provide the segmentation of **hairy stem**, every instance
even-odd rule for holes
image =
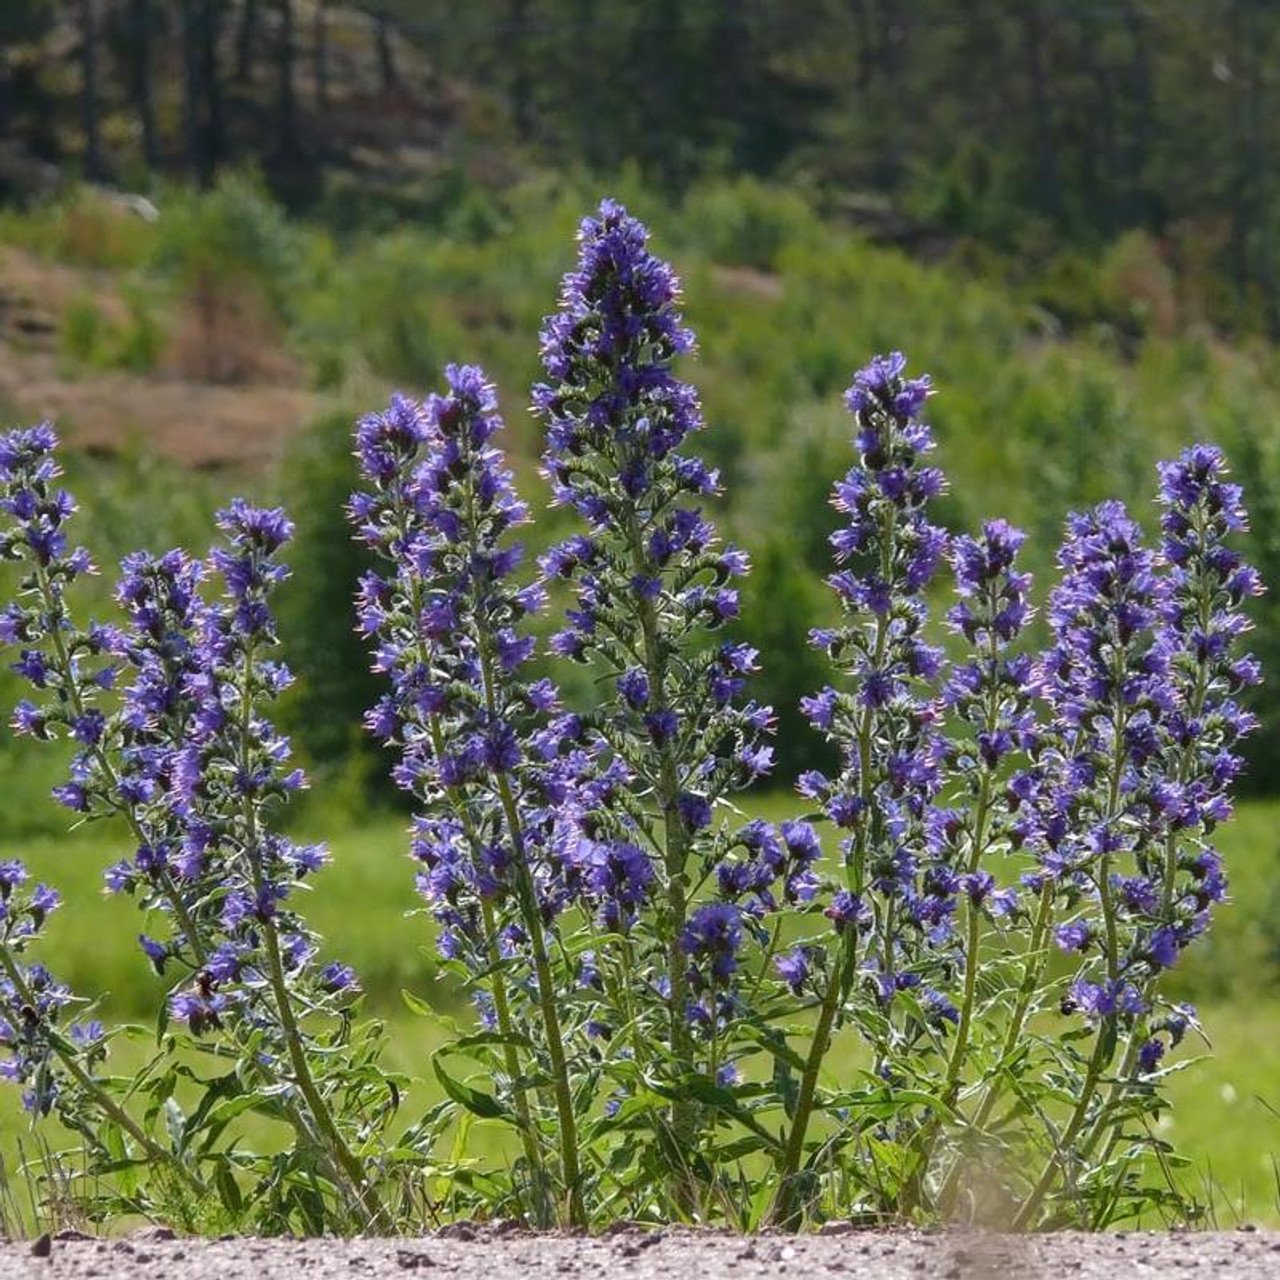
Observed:
[[[543,1196],[546,1172],[529,1105],[527,1090],[518,1083],[520,1075],[519,1059],[512,1038],[515,1032],[506,990],[501,974],[495,972],[490,988],[499,1032],[503,1038],[503,1058],[505,1067],[512,1084],[513,1099],[516,1110],[522,1145],[534,1179],[540,1184],[538,1189],[539,1199]],[[483,899],[482,911],[491,968],[496,969],[499,959],[495,941],[497,931],[493,908],[488,899]]]
[[[800,1211],[797,1177],[803,1155],[808,1126],[813,1111],[819,1074],[830,1043],[834,1022],[842,997],[852,980],[857,951],[856,925],[850,923],[843,939],[838,969],[832,972],[822,1004],[802,1076],[795,1109],[779,1174],[779,1184],[768,1218],[770,1226],[789,1228],[796,1226]]]
[[[260,922],[268,961],[268,975],[287,1052],[296,1083],[340,1183],[346,1182],[358,1209],[369,1225],[388,1227],[390,1218],[365,1174],[364,1167],[345,1142],[328,1104],[314,1081],[280,952],[278,933],[274,919],[268,917]],[[254,671],[254,645],[246,642],[243,658],[241,704],[239,722],[239,766],[245,776],[250,776],[250,745],[252,737],[252,687]],[[246,795],[242,803],[242,818],[245,828],[244,847],[257,897],[260,901],[265,884],[256,807],[251,797]]]
[[[1014,1220],[1015,1229],[1024,1229],[1035,1216],[1044,1198],[1064,1169],[1071,1147],[1086,1121],[1093,1096],[1107,1063],[1114,1053],[1114,1037],[1103,1029],[1115,1023],[1117,1011],[1102,1016],[1095,1031],[1095,1041],[1078,1098],[1065,1129],[1055,1145],[1056,1150]],[[1100,858],[1096,880],[1103,911],[1105,956],[1109,983],[1115,983],[1119,975],[1119,946],[1114,904],[1110,883],[1112,855],[1106,850]],[[1107,825],[1115,821],[1119,813],[1125,754],[1125,735],[1130,711],[1118,694],[1112,708],[1114,742],[1108,797],[1103,818]],[[1123,654],[1118,651],[1115,660],[1114,680],[1117,688],[1122,686]]]
[[[175,1153],[162,1147],[151,1139],[132,1118],[83,1067],[75,1054],[56,1042],[51,1042],[50,1047],[68,1072],[111,1120],[134,1140],[150,1160],[173,1170],[195,1191],[202,1196],[208,1194],[207,1189],[196,1173]],[[25,1005],[35,1008],[36,999],[8,946],[0,944],[0,964],[19,998]]]
[[[1024,960],[1023,974],[1015,1005],[1006,1028],[998,1059],[999,1064],[1007,1062],[1018,1047],[1027,1016],[1041,981],[1047,957],[1047,940],[1053,912],[1053,890],[1047,880],[1041,889],[1038,908]],[[989,1083],[969,1127],[977,1132],[986,1123],[1003,1093],[1004,1077],[1000,1075]],[[957,1156],[949,1170],[939,1197],[939,1206],[944,1216],[948,1215],[953,1207],[963,1169],[963,1161]]]
[[[668,1003],[670,1048],[678,1071],[686,1075],[694,1070],[694,1044],[687,1016],[686,958],[681,943],[688,912],[686,865],[690,849],[690,836],[679,810],[680,783],[678,765],[670,742],[663,742],[659,751],[658,804],[662,818],[666,901],[667,975],[671,988]],[[636,602],[641,631],[643,659],[652,702],[656,709],[667,708],[667,657],[653,600],[641,595]],[[696,1118],[692,1105],[681,1097],[672,1102],[671,1119],[673,1138],[682,1151],[690,1148],[696,1139]],[[637,513],[629,511],[625,530],[637,576],[647,577],[649,568]],[[687,1215],[696,1209],[696,1199],[686,1173],[677,1179],[676,1201]]]
[[[570,1226],[586,1226],[586,1217],[582,1192],[576,1121],[553,976],[546,944],[544,928],[528,858],[522,820],[507,775],[500,772],[497,776],[497,789],[511,839],[517,878],[516,897],[533,954],[539,1005],[546,1035],[558,1116],[562,1169],[568,1196],[568,1218]],[[487,712],[491,719],[496,716],[496,693],[490,637],[481,630],[476,635]]]

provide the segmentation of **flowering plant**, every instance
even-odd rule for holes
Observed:
[[[834,677],[802,704],[839,766],[797,781],[809,813],[776,826],[741,811],[772,766],[772,711],[750,698],[759,655],[732,632],[748,556],[720,540],[704,509],[719,480],[689,447],[704,425],[696,392],[674,369],[693,348],[672,269],[652,253],[644,226],[610,200],[581,226],[579,259],[541,336],[545,380],[533,389],[553,498],[582,523],[529,570],[514,533],[529,520],[501,451],[496,391],[477,367],[448,367],[443,390],[420,403],[399,395],[355,431],[362,482],[348,515],[378,564],[360,583],[356,618],[388,691],[366,717],[415,809],[409,845],[443,965],[473,994],[478,1025],[454,1030],[430,1063],[441,1101],[393,1137],[401,1081],[381,1066],[381,1028],[357,1021],[357,977],[341,963],[322,964],[297,900],[327,855],[282,833],[280,808],[305,781],[269,711],[292,677],[276,657],[271,602],[292,528],[282,512],[235,501],[217,518],[221,539],[207,556],[136,553],[122,563],[117,623],[77,623],[71,597],[91,558],[66,540],[76,503],[59,485],[54,433],[45,425],[0,437],[0,552],[26,574],[0,625],[37,697],[14,710],[16,732],[75,744],[69,776],[55,798],[87,820],[120,820],[134,849],[106,878],[162,924],[139,938],[147,962],[171,981],[149,1065],[131,1082],[104,1074],[113,1035],[28,955],[59,898],[15,863],[0,864],[0,1041],[33,1116],[55,1115],[80,1138],[98,1212],[135,1211],[193,1226],[246,1219],[268,1229],[392,1229],[413,1224],[422,1207],[585,1226],[609,1217],[722,1220],[744,1228],[859,1216],[1101,1226],[1160,1204],[1187,1210],[1148,1124],[1195,1011],[1164,996],[1162,978],[1204,931],[1227,886],[1212,834],[1227,817],[1249,717],[1238,697],[1260,674],[1238,645],[1259,579],[1230,545],[1246,516],[1219,449],[1197,444],[1160,470],[1158,545],[1116,501],[1070,517],[1045,613],[1049,646],[1033,645],[1033,581],[1018,565],[1025,535],[1000,520],[949,533],[931,515],[945,484],[924,415],[933,387],[897,354],[875,358],[851,382],[853,465],[834,490],[835,624],[812,634]],[[509,1157],[478,1169],[464,1142],[473,1118],[510,1130]],[[569,706],[554,664],[585,664],[601,696]],[[244,1127],[255,1116],[291,1135],[281,1155],[254,1154]],[[565,617],[541,656],[533,621],[554,597]]]

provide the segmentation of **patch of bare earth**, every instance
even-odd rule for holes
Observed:
[[[106,372],[71,381],[58,377],[52,357],[18,356],[0,347],[0,397],[16,408],[25,423],[48,418],[56,423],[73,448],[108,454],[139,447],[189,466],[201,468],[256,467],[277,458],[290,438],[320,410],[320,398],[299,387],[264,385],[221,386]]]
[[[516,1227],[456,1225],[420,1238],[348,1240],[182,1239],[164,1231],[146,1231],[114,1241],[69,1234],[0,1246],[0,1280],[41,1276],[112,1280],[116,1277],[180,1277],[192,1280],[327,1280],[331,1277],[419,1275],[473,1277],[477,1280],[527,1280],[531,1275],[606,1276],[634,1280],[694,1276],[701,1280],[748,1280],[768,1276],[828,1276],[880,1280],[1035,1280],[1039,1278],[1094,1280],[1198,1274],[1264,1280],[1280,1275],[1280,1233],[1244,1230],[1225,1233],[1162,1232],[1060,1233],[1037,1236],[990,1235],[964,1231],[872,1231],[835,1227],[810,1236],[744,1235],[686,1229],[650,1230],[621,1225],[598,1236],[526,1233]]]
[[[300,373],[259,319],[250,294],[240,306],[233,291],[214,308],[199,297],[177,312],[163,362],[154,374],[68,369],[58,352],[59,328],[68,299],[88,294],[102,313],[111,318],[119,304],[105,275],[43,262],[15,250],[0,259],[0,402],[18,423],[52,419],[73,448],[104,454],[139,448],[193,468],[257,468],[278,458],[288,441],[323,408],[323,399],[299,384]]]
[[[24,422],[51,419],[74,448],[108,454],[139,447],[189,466],[201,468],[245,467],[253,469],[278,457],[289,439],[317,414],[322,402],[315,394],[297,387],[265,385],[222,386],[117,373],[101,373],[70,381],[57,376],[56,363],[51,357],[18,356],[0,347],[0,397],[16,408]]]

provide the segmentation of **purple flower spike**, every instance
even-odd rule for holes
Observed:
[[[534,408],[547,427],[543,466],[557,503],[574,509],[588,527],[550,550],[541,561],[547,579],[567,579],[578,594],[551,646],[556,654],[578,662],[597,661],[614,672],[610,698],[594,722],[602,747],[621,764],[627,790],[596,788],[584,816],[618,848],[639,848],[659,830],[664,883],[642,905],[603,900],[600,917],[608,927],[639,929],[652,939],[660,921],[700,958],[714,949],[715,957],[686,969],[662,946],[666,971],[652,989],[669,1010],[655,1014],[672,1026],[672,1051],[691,1068],[679,1023],[685,1011],[703,1031],[731,1015],[689,998],[691,992],[729,984],[755,921],[779,905],[778,884],[794,902],[817,891],[805,854],[789,861],[773,831],[764,839],[753,823],[732,837],[714,822],[717,801],[747,787],[772,770],[772,713],[744,696],[757,656],[746,644],[711,636],[740,614],[736,583],[750,568],[744,551],[723,545],[697,503],[719,484],[715,473],[685,449],[704,423],[696,390],[675,374],[676,360],[694,349],[694,338],[680,314],[680,284],[671,266],[651,252],[647,228],[610,199],[580,225],[578,264],[564,279],[559,308],[541,331],[545,381],[533,389]],[[679,885],[701,861],[723,902],[699,905],[685,901]],[[707,930],[722,929],[714,946]]]

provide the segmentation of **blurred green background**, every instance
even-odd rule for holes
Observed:
[[[703,394],[709,427],[698,443],[725,481],[716,518],[755,560],[738,630],[764,653],[758,696],[779,710],[777,789],[753,801],[766,814],[789,812],[789,779],[824,759],[795,706],[825,675],[804,636],[828,617],[828,488],[852,460],[840,392],[871,353],[902,346],[939,387],[931,409],[950,486],[940,517],[957,531],[997,513],[1024,525],[1043,594],[1065,512],[1107,496],[1121,496],[1153,528],[1154,463],[1195,438],[1221,441],[1245,485],[1255,524],[1246,545],[1273,590],[1256,608],[1253,642],[1269,671],[1280,670],[1280,319],[1275,277],[1280,195],[1273,173],[1280,132],[1274,101],[1280,10],[1243,0],[1117,0],[1107,5],[893,0],[474,0],[338,4],[298,0],[6,0],[0,7],[0,412],[6,425],[54,415],[66,437],[87,540],[106,569],[82,599],[87,610],[109,611],[110,566],[134,546],[207,545],[212,510],[235,491],[287,503],[300,528],[280,612],[287,656],[302,677],[281,713],[316,782],[292,821],[333,841],[336,864],[318,880],[313,916],[333,952],[359,967],[374,1010],[394,1018],[397,1060],[413,1067],[427,1039],[400,1014],[402,987],[452,1009],[457,995],[435,980],[428,925],[413,910],[404,813],[358,720],[377,692],[351,628],[351,591],[362,564],[341,512],[354,479],[350,425],[396,388],[423,393],[449,360],[480,361],[500,386],[514,465],[542,547],[569,527],[537,475],[538,429],[526,408],[537,365],[537,330],[572,259],[576,221],[610,193],[652,224],[655,248],[678,266],[701,354],[685,368]],[[1176,1078],[1171,1134],[1197,1159],[1194,1177],[1223,1220],[1280,1218],[1274,1153],[1280,1152],[1280,876],[1280,682],[1272,677],[1254,699],[1261,718],[1239,820],[1222,834],[1236,898],[1176,981],[1202,1008],[1216,1058]],[[0,732],[0,856],[22,855],[68,892],[53,934],[58,972],[124,1018],[145,1018],[160,994],[136,948],[137,914],[99,894],[101,870],[120,853],[120,831],[76,831],[46,797],[62,766],[57,754],[20,747]],[[20,697],[18,678],[2,671],[0,705]],[[20,1120],[6,1095],[6,1150]]]

